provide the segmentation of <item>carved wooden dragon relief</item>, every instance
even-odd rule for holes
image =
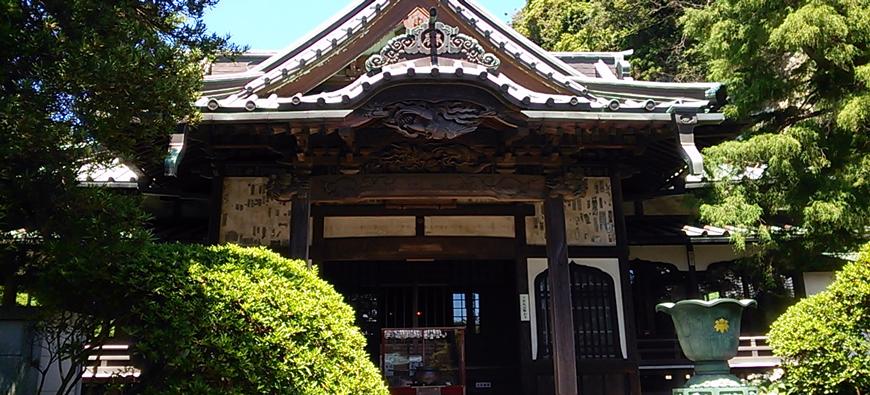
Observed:
[[[373,118],[382,118],[384,125],[393,129],[405,136],[411,138],[416,138],[420,137],[433,140],[452,139],[474,131],[485,118],[495,117],[496,113],[490,109],[473,103],[458,101],[431,102],[419,100],[410,100],[384,105],[371,105],[365,112],[365,116]]]

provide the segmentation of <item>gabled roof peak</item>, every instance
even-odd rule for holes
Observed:
[[[550,85],[554,91],[559,91],[569,77],[580,77],[581,73],[542,49],[496,18],[484,11],[471,0],[365,0],[333,18],[311,34],[250,68],[234,75],[206,76],[203,95],[232,96],[243,98],[253,94],[264,95],[271,94],[287,84],[299,85],[299,81],[309,78],[313,81],[302,85],[310,89],[322,82],[311,76],[313,70],[327,64],[335,65],[348,59],[335,60],[352,45],[357,49],[366,42],[380,40],[380,37],[361,38],[367,35],[382,35],[407,18],[408,14],[418,10],[423,6],[436,6],[445,13],[442,28],[456,27],[466,30],[477,38],[455,32],[454,37],[468,38],[463,43],[474,43],[479,39],[485,41],[485,46],[497,49],[490,55],[480,47],[481,60],[490,64],[509,62],[539,79],[543,85]],[[304,94],[306,90],[299,87],[299,92]]]

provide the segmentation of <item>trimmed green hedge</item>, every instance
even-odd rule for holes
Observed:
[[[130,321],[122,327],[134,337],[145,369],[141,378],[146,393],[177,394],[388,394],[379,373],[364,351],[365,339],[354,325],[353,311],[333,288],[302,262],[286,259],[265,249],[230,246],[208,247],[170,244],[149,246],[138,265],[123,265],[127,272],[118,274],[130,288],[126,293],[135,299]]]
[[[783,359],[785,368],[784,383],[789,393],[813,395],[818,394],[863,394],[870,391],[870,244],[867,244],[857,262],[848,263],[838,274],[835,281],[825,291],[807,298],[794,305],[772,325],[769,335],[769,341],[775,354]]]

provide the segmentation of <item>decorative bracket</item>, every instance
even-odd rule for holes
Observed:
[[[449,26],[441,22],[435,22],[433,31],[430,24],[422,24],[407,30],[406,34],[391,39],[381,50],[378,54],[370,55],[365,64],[367,71],[371,72],[388,65],[412,58],[421,58],[432,54],[433,40],[435,48],[434,53],[438,55],[457,55],[470,62],[482,65],[493,71],[497,69],[501,62],[494,54],[486,52],[477,40],[467,35],[459,33],[458,27]]]
[[[578,168],[565,169],[561,174],[555,174],[551,175],[546,178],[546,185],[548,193],[550,197],[562,197],[566,200],[574,200],[580,198],[585,194],[587,184],[582,169]]]
[[[673,119],[677,129],[678,137],[679,151],[681,156],[687,164],[689,168],[689,174],[686,181],[692,182],[701,180],[704,172],[703,163],[703,157],[696,146],[694,139],[694,130],[698,123],[698,118],[696,113],[673,113]]]
[[[266,185],[268,196],[278,201],[289,201],[296,197],[303,198],[307,198],[310,193],[310,178],[306,176],[302,176],[290,173],[271,175]]]

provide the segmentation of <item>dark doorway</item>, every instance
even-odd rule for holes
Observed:
[[[330,281],[356,311],[357,321],[368,341],[367,348],[373,360],[378,364],[381,328],[443,327],[465,326],[466,383],[467,395],[514,393],[519,386],[518,339],[518,298],[515,291],[514,261],[463,261],[403,262],[329,262],[321,265],[321,272],[324,278]]]

